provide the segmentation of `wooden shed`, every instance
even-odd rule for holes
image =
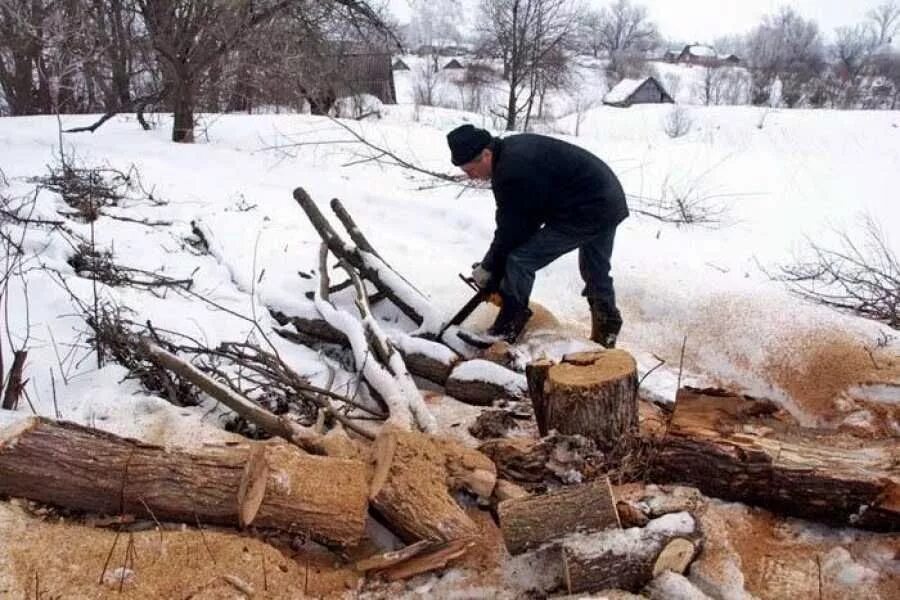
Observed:
[[[674,99],[654,77],[649,77],[642,79],[623,79],[604,96],[603,103],[607,105],[619,107],[627,107],[633,104],[656,103],[674,103]]]
[[[448,70],[461,70],[465,68],[458,60],[454,58],[449,61],[444,65],[443,69]]]
[[[399,57],[393,64],[392,69],[395,70],[402,70],[406,71],[410,70],[409,66]]]
[[[338,79],[335,86],[335,91],[338,97],[365,94],[369,94],[378,98],[383,104],[396,104],[396,94],[391,57],[389,53],[359,53],[357,54],[348,54],[338,57]]]

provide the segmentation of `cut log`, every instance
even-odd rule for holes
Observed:
[[[566,584],[569,593],[582,593],[614,588],[635,592],[639,591],[657,575],[668,570],[681,574],[685,572],[693,559],[697,556],[700,546],[700,535],[693,517],[687,513],[675,513],[650,522],[646,527],[606,531],[599,533],[574,535],[561,543]]]
[[[489,440],[479,445],[479,450],[490,458],[497,466],[498,476],[518,484],[530,491],[542,491],[549,485],[555,486],[593,480],[605,472],[605,463],[604,454],[598,450],[594,442],[582,436],[553,435],[538,440],[523,438],[506,438]]]
[[[597,352],[585,352],[567,355],[560,364],[547,364],[546,360],[533,363],[527,368],[528,385],[539,429],[542,436],[553,430],[566,434],[581,434],[593,439],[604,449],[612,448],[623,440],[635,437],[638,432],[638,409],[636,364],[632,356],[621,350],[608,350]]]
[[[527,392],[527,382],[524,376],[496,363],[481,359],[473,359],[456,364],[445,385],[445,390],[447,394],[462,402],[475,405],[484,406],[490,405],[496,401],[507,400],[520,400],[524,398]]]
[[[363,462],[309,455],[285,443],[250,442],[184,451],[169,450],[74,424],[32,417],[0,431],[0,495],[19,497],[72,509],[109,514],[131,514],[140,518],[233,526],[248,524],[298,534],[307,534],[324,543],[342,545],[356,544],[363,536],[367,511],[367,468]]]
[[[611,527],[616,528],[620,527],[612,490],[608,478],[591,483],[563,488],[546,494],[509,500],[499,503],[498,510],[500,525],[507,548],[511,554],[516,555],[572,533],[601,531]]]
[[[447,541],[477,536],[478,528],[451,495],[451,491],[466,490],[488,500],[496,483],[496,472],[493,463],[485,456],[454,441],[428,436],[418,433],[384,429],[376,440],[373,449],[375,464],[370,493],[372,505],[404,540],[410,542],[421,540]]]
[[[779,412],[773,403],[715,390],[701,390],[686,388],[679,391],[667,434],[658,452],[652,471],[653,481],[685,483],[699,488],[704,494],[761,506],[776,512],[833,523],[886,531],[900,531],[900,445],[893,439],[870,441],[835,432],[801,428],[789,415]]]

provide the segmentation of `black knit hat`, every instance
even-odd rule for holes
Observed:
[[[453,165],[458,166],[463,165],[475,159],[479,154],[483,150],[490,144],[492,137],[490,133],[486,130],[477,128],[470,124],[466,124],[456,128],[447,134],[447,139],[448,145],[451,151],[451,161]]]

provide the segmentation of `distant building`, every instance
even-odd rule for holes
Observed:
[[[399,58],[392,64],[392,70],[410,70],[409,66],[401,59]]]
[[[365,94],[369,94],[376,97],[384,104],[396,104],[396,92],[390,53],[371,53],[349,54],[337,57],[337,70],[339,77],[334,83],[334,88],[338,97]]]
[[[678,59],[682,51],[675,49],[668,49],[664,54],[662,58],[664,61],[672,63],[677,62]]]
[[[445,64],[443,68],[445,70],[461,70],[465,68],[458,60],[454,58]]]
[[[604,96],[603,103],[607,105],[619,107],[628,107],[634,104],[657,103],[674,103],[674,99],[653,76],[641,79],[623,79]]]
[[[677,52],[669,49],[664,56],[665,61],[693,65],[698,65],[710,67],[716,67],[728,65],[733,66],[740,63],[740,58],[733,54],[718,54],[715,48],[711,46],[702,44],[695,43],[686,46],[673,57],[673,53]]]

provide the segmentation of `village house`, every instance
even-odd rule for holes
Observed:
[[[603,103],[610,106],[621,107],[628,107],[634,104],[663,103],[674,103],[674,99],[653,76],[640,79],[623,79],[604,96]]]

